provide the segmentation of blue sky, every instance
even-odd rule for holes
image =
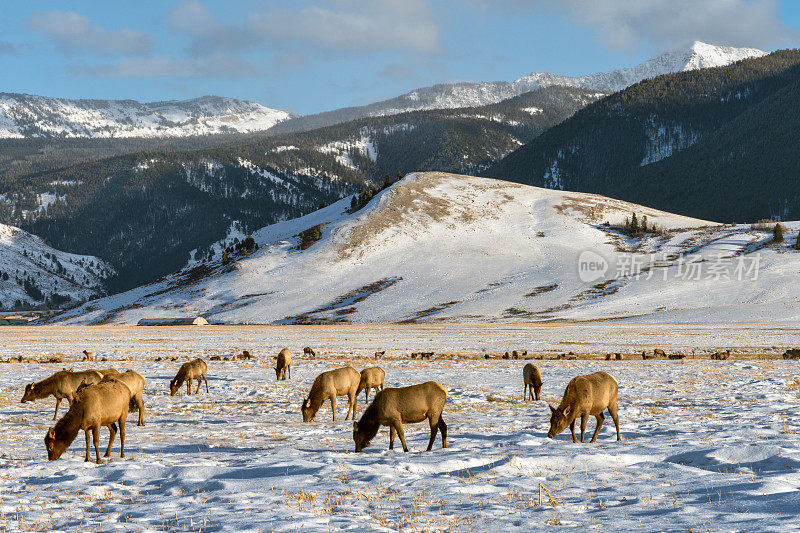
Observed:
[[[133,99],[143,101],[189,98],[209,94],[237,97],[304,114],[380,100],[437,82],[468,80],[511,80],[534,70],[575,76],[627,66],[696,40],[718,44],[758,47],[769,51],[800,44],[800,2],[793,0],[361,0],[291,1],[141,0],[136,2],[80,1],[35,1],[6,3],[0,15],[0,91],[77,98]]]

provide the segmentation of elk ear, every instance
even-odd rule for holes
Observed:
[[[34,387],[34,383],[29,383],[31,384],[26,385],[25,389],[26,391],[30,390]]]
[[[555,413],[556,409],[552,405],[548,404],[549,409],[550,407],[551,413]]]
[[[564,409],[563,414],[566,416],[568,416],[571,411],[571,406],[569,405]]]
[[[47,436],[51,438],[55,438],[55,432],[53,427],[52,427],[48,429],[48,431]]]

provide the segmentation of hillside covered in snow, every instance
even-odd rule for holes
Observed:
[[[538,89],[554,86],[571,87],[603,93],[616,92],[646,79],[670,73],[724,66],[747,58],[763,56],[767,53],[757,49],[716,46],[696,41],[690,45],[655,57],[637,65],[606,72],[574,77],[557,75],[546,72],[535,72],[512,81],[444,83],[418,89],[397,97],[363,106],[347,108],[296,118],[273,127],[274,132],[298,131],[337,123],[369,116],[389,115],[418,110],[449,109],[490,105]]]
[[[0,224],[0,309],[9,309],[22,306],[35,306],[44,304],[57,307],[83,301],[103,293],[103,280],[113,273],[113,269],[103,261],[95,257],[67,253],[51,248],[39,238],[15,227]]]
[[[0,138],[63,137],[109,138],[114,137],[162,137],[191,136],[226,133],[244,133],[266,130],[278,123],[292,117],[288,112],[268,108],[258,103],[214,96],[206,96],[190,100],[143,103],[131,100],[76,100],[12,93],[0,93]]]
[[[666,317],[673,321],[781,321],[800,317],[793,277],[785,275],[800,267],[800,255],[792,250],[794,234],[782,245],[771,245],[771,233],[744,226],[721,226],[595,195],[549,190],[495,180],[431,172],[412,174],[379,194],[361,210],[348,214],[349,198],[304,217],[265,227],[252,235],[260,249],[249,255],[232,255],[228,264],[220,260],[207,262],[137,289],[90,303],[58,318],[68,323],[135,323],[141,318],[169,315],[202,315],[217,323],[295,323],[338,322],[369,323],[571,320],[617,318],[638,321]],[[660,232],[628,237],[619,227],[634,213]]]

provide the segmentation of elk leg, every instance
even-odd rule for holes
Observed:
[[[336,421],[336,396],[335,394],[331,397],[330,401],[332,409],[333,419],[333,421]]]
[[[207,393],[209,393],[209,390],[208,383],[206,375],[203,375],[203,378],[205,382]]]
[[[201,378],[197,378],[198,384],[196,389],[195,394],[198,394],[200,388],[203,383],[202,379]]]
[[[90,428],[86,428],[85,431],[86,452],[85,455],[85,462],[87,462],[91,461],[90,456]]]
[[[438,431],[438,424],[434,424],[433,418],[429,418],[430,426],[431,433],[429,443],[426,451],[431,451],[436,435]]]
[[[406,444],[404,433],[402,425],[402,422],[396,421],[397,422],[393,422],[396,426],[397,433],[403,446],[403,448],[404,452],[408,452],[409,450]]]
[[[396,431],[394,426],[390,424],[390,439],[389,450],[393,450],[394,442],[396,435]]]
[[[96,454],[96,460],[97,464],[102,464],[100,457],[99,450],[99,433],[100,427],[98,423],[92,427],[92,432],[93,442]]]
[[[352,391],[349,395],[349,397],[351,405],[351,416],[352,420],[355,420],[355,414],[357,410],[357,395],[356,391]]]
[[[619,422],[616,402],[612,405],[608,405],[608,410],[615,424],[616,428],[617,437],[617,441],[621,441],[621,436],[619,426]]]
[[[288,365],[287,368],[288,379],[291,379],[291,365]]]
[[[121,449],[120,457],[123,458],[125,457],[124,447],[125,443],[125,416],[119,420],[120,439],[120,443]]]
[[[110,437],[107,449],[104,457],[111,457],[111,451],[112,447],[117,431],[117,426],[113,423],[108,426],[110,433]]]
[[[570,425],[571,434],[572,434],[573,443],[577,443],[577,440],[575,432],[575,421],[574,419]]]
[[[187,381],[187,395],[191,395],[191,379],[190,379],[188,380]]]
[[[527,402],[528,400],[528,386],[526,383],[524,386],[523,401]]]
[[[581,422],[580,426],[581,432],[581,443],[583,443],[584,442],[585,430],[587,422],[587,418],[588,418],[586,413],[581,414]]]
[[[57,419],[57,415],[62,398],[58,398],[57,396],[56,401],[55,411],[54,415],[53,420],[56,420]]]
[[[138,394],[136,398],[136,403],[139,411],[139,415],[138,426],[145,426],[144,415],[144,406],[143,401],[142,394]]]
[[[442,417],[440,416],[439,422],[438,426],[441,434],[442,442],[442,446],[443,448],[447,448],[447,426]]]
[[[597,437],[604,422],[604,418],[605,418],[602,412],[594,416],[596,416],[597,423],[595,431],[591,440],[592,443],[596,442]]]
[[[369,387],[365,387],[364,391],[365,393],[365,403],[369,402],[368,401],[369,389],[370,391]]]

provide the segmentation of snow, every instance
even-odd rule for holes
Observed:
[[[357,169],[352,159],[352,152],[360,153],[374,163],[377,159],[377,149],[370,136],[363,132],[359,139],[346,141],[336,141],[323,145],[318,148],[319,152],[334,154],[335,159],[343,166],[353,169]]]
[[[477,530],[528,531],[545,525],[623,530],[797,530],[800,524],[796,510],[800,502],[800,428],[796,362],[770,360],[604,361],[535,361],[543,374],[542,402],[522,402],[521,361],[471,359],[410,361],[408,349],[470,344],[501,351],[559,338],[579,340],[588,351],[612,338],[634,351],[639,338],[672,341],[659,327],[599,325],[593,326],[435,327],[109,328],[0,328],[0,356],[75,356],[85,345],[109,360],[104,367],[133,368],[145,376],[146,427],[135,427],[135,415],[128,418],[125,460],[119,457],[118,441],[105,464],[83,463],[84,441],[80,434],[59,461],[47,462],[42,438],[52,422],[53,398],[20,405],[23,386],[59,370],[64,364],[0,364],[0,422],[6,429],[0,437],[0,526],[9,530],[254,530]],[[449,427],[447,450],[438,438],[431,452],[425,452],[429,432],[425,423],[404,425],[410,453],[388,449],[388,431],[384,427],[362,454],[353,453],[352,426],[340,397],[337,422],[331,420],[329,404],[322,407],[314,423],[303,424],[299,407],[317,373],[349,363],[359,369],[376,363],[362,356],[377,348],[390,350],[380,364],[386,371],[386,386],[402,386],[432,379],[446,386],[448,397],[443,416]],[[596,444],[572,444],[567,432],[548,440],[549,404],[557,403],[570,377],[599,370],[610,372],[618,381],[622,443],[617,443],[609,416]],[[167,385],[182,361],[199,356],[208,360],[210,394],[168,396]],[[295,353],[290,380],[276,383],[269,357],[286,345]],[[702,331],[687,327],[678,334],[713,342],[730,331],[741,338],[743,329],[721,327]],[[750,342],[779,342],[799,331],[749,330]],[[249,348],[257,362],[214,362],[209,356],[237,353]],[[313,345],[324,356],[308,361],[298,355],[304,345]],[[101,447],[107,444],[108,430],[101,429]],[[178,361],[153,361],[157,357],[178,357]],[[364,409],[363,393],[359,398],[359,417]]]
[[[211,96],[182,101],[143,103],[130,100],[119,101],[101,100],[72,100],[14,93],[0,93],[0,138],[41,137],[167,137],[214,134],[235,132],[244,133],[267,130],[277,123],[292,118],[288,112],[268,108],[253,102]]]
[[[67,253],[51,248],[39,238],[16,227],[0,224],[0,309],[10,309],[17,300],[30,304],[39,304],[25,290],[24,285],[17,283],[17,277],[21,280],[32,279],[46,297],[58,292],[61,296],[68,295],[75,301],[83,301],[102,291],[102,281],[113,273],[112,267],[96,257]],[[44,207],[49,198],[40,198]],[[7,274],[10,279],[5,280],[3,274]]]

